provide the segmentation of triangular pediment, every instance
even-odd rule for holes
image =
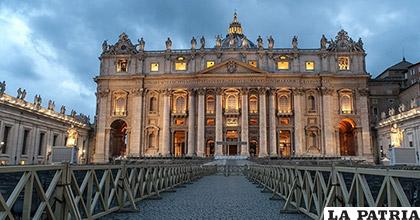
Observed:
[[[215,65],[209,68],[203,70],[198,74],[245,74],[256,73],[260,73],[262,74],[267,72],[263,70],[238,60],[233,59],[229,59],[221,63]]]

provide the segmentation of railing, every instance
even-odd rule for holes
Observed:
[[[281,198],[286,200],[282,211],[298,211],[303,213],[314,219],[323,219],[323,207],[345,207],[350,206],[365,207],[391,207],[400,206],[405,207],[420,206],[420,170],[416,169],[407,170],[395,169],[356,167],[337,167],[333,165],[329,167],[291,166],[287,166],[251,165],[244,171],[249,180],[261,186],[265,190],[270,190],[273,194],[273,198]]]
[[[216,172],[216,168],[212,166],[189,165],[185,164],[165,165],[148,165],[144,164],[100,165],[76,166],[65,164],[63,165],[35,166],[20,166],[0,167],[0,219],[96,219],[115,211],[128,207],[137,210],[136,202],[149,197],[159,197],[161,192],[169,190],[177,186]]]

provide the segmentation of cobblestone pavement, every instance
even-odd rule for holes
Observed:
[[[145,200],[138,203],[140,211],[136,212],[114,213],[102,219],[117,219],[121,220],[128,219],[227,219],[291,219],[296,220],[305,219],[310,219],[302,214],[288,214],[280,213],[280,209],[283,204],[284,200],[270,200],[271,193],[260,193],[261,189],[252,184],[243,176],[207,176],[192,184],[186,185],[186,188],[177,188],[175,193],[162,193],[162,200]]]

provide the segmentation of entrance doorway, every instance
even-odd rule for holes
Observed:
[[[357,147],[356,142],[356,130],[355,128],[356,126],[353,120],[349,119],[343,119],[339,124],[339,134],[340,150],[340,154],[343,156],[356,156]]]
[[[236,130],[227,130],[226,134],[227,148],[225,154],[226,155],[238,155],[238,131]]]
[[[257,140],[251,140],[249,144],[249,153],[251,157],[255,157],[258,156],[259,152],[258,144]]]
[[[175,131],[174,133],[173,150],[174,156],[181,156],[185,155],[186,150],[185,147],[185,140],[186,136],[185,131]]]
[[[207,141],[206,147],[205,154],[207,157],[215,155],[214,154],[214,147],[215,145],[213,140],[211,139]]]
[[[289,130],[280,130],[279,133],[279,151],[276,153],[282,157],[290,157],[291,155],[291,134]]]
[[[118,119],[111,124],[110,137],[110,142],[109,155],[112,159],[113,158],[126,155],[127,139],[128,139],[127,134],[127,125],[125,121]]]

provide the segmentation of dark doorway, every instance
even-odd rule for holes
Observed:
[[[127,140],[128,140],[127,133],[127,125],[125,121],[118,119],[111,124],[110,137],[110,150],[109,148],[110,153],[110,157],[113,158],[121,156],[123,156],[126,154]]]
[[[215,144],[214,146],[214,141],[211,139],[207,141],[207,143],[205,153],[206,156],[213,156],[214,154],[214,150],[215,150],[214,148]]]
[[[353,120],[349,119],[343,119],[339,124],[339,134],[340,150],[340,154],[343,156],[356,156],[357,147],[356,142],[356,134],[355,124]]]
[[[291,155],[291,134],[289,130],[280,130],[279,133],[279,151],[276,153],[282,157],[290,157]]]
[[[237,145],[228,145],[228,155],[237,155],[238,151],[237,149]]]
[[[249,153],[251,157],[255,157],[258,156],[259,153],[258,144],[257,140],[251,140],[249,146]]]
[[[226,155],[237,155],[238,153],[238,148],[237,144],[238,140],[238,131],[236,130],[227,130],[226,135],[226,140],[228,143],[226,146],[227,148],[225,152],[223,153]]]
[[[174,133],[173,150],[174,156],[181,156],[185,155],[186,151],[185,146],[185,142],[186,136],[185,131],[175,131]]]

